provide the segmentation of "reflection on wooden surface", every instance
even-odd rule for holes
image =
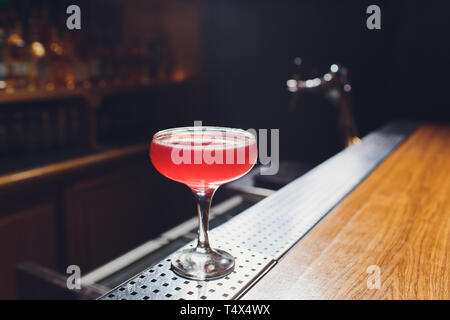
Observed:
[[[246,294],[245,299],[450,299],[450,294],[450,201],[449,197],[450,183],[450,127],[423,126],[417,131],[297,245],[291,249],[269,273]],[[371,266],[380,267],[380,289],[372,289],[376,279]]]

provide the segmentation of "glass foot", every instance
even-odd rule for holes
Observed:
[[[186,249],[175,253],[172,259],[172,270],[177,274],[182,277],[194,280],[212,280],[221,278],[227,275],[233,271],[235,266],[234,257],[222,250],[216,249],[209,249],[202,252],[201,249],[193,248],[191,249]]]

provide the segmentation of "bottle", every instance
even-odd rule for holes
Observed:
[[[148,75],[151,81],[153,81],[157,80],[158,76],[158,54],[157,50],[158,46],[158,42],[154,40],[149,40],[148,44],[147,45],[147,65]]]
[[[48,60],[48,53],[43,42],[40,37],[41,35],[39,23],[39,19],[34,12],[29,22],[30,28],[30,45],[29,47],[30,51],[30,55],[29,88],[33,89],[38,88],[44,87],[48,80],[49,69]]]
[[[73,70],[74,74],[75,86],[82,87],[84,83],[88,80],[89,76],[89,71],[88,67],[86,50],[83,50],[84,46],[85,38],[83,32],[77,32],[72,35],[72,44],[74,49],[73,62]]]
[[[64,65],[64,84],[66,88],[71,89],[75,88],[75,72],[74,68],[76,60],[75,50],[70,32],[65,31],[63,35],[63,42],[62,40],[63,50],[62,58]]]
[[[7,88],[7,84],[9,72],[8,57],[7,53],[6,32],[4,28],[0,26],[0,92],[1,92]]]
[[[50,70],[49,79],[49,83],[48,87],[49,89],[57,87],[61,87],[65,85],[65,65],[63,55],[63,47],[62,43],[60,39],[59,33],[55,26],[50,29],[49,46]]]
[[[90,51],[89,49],[88,57],[88,61],[89,79],[91,83],[93,83],[97,84],[100,80],[102,77],[102,66],[100,56],[100,50],[101,52],[99,45],[95,45]]]
[[[8,45],[10,60],[10,77],[14,88],[26,88],[29,77],[29,56],[25,41],[23,35],[23,29],[21,21],[17,21],[14,28],[12,28],[8,37]]]

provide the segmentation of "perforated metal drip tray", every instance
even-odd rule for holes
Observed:
[[[210,281],[195,281],[181,278],[170,270],[170,256],[117,287],[100,298],[105,300],[136,299],[237,299],[244,293],[288,250],[325,216],[398,146],[418,126],[413,123],[402,122],[391,124],[365,137],[361,143],[346,149],[273,194],[211,231],[210,238],[213,246],[227,251],[236,257],[236,266],[234,272],[222,279]],[[187,245],[194,246],[194,241]]]
[[[170,270],[171,256],[152,267],[140,273],[140,274],[116,288],[102,297],[102,299],[110,300],[133,299],[143,300],[154,299],[164,299],[193,300],[212,299],[216,300],[223,299],[235,299],[241,295],[249,284],[254,282],[270,265],[274,263],[272,259],[250,251],[242,251],[237,248],[225,247],[221,246],[216,246],[224,249],[235,256],[235,270],[227,276],[218,280],[202,281],[197,281],[185,279],[180,277]]]

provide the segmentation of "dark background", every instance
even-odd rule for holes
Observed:
[[[212,121],[228,125],[276,128],[280,118],[289,117],[287,107],[290,96],[284,85],[294,71],[293,58],[299,56],[312,75],[319,76],[326,72],[333,62],[349,67],[356,120],[361,133],[365,134],[390,120],[399,118],[438,122],[449,120],[447,97],[450,20],[443,1],[277,1],[218,1],[205,1],[204,46],[202,53],[202,71],[206,81],[204,89],[208,94],[211,111],[209,115]],[[366,26],[366,9],[371,3],[381,7],[381,30],[369,30]],[[313,106],[302,105],[299,113],[289,119],[291,125],[299,127],[313,112]],[[327,122],[329,114],[323,112],[323,122]],[[314,118],[315,125],[321,127],[320,119]]]
[[[352,90],[353,110],[361,136],[394,119],[407,119],[432,122],[449,122],[447,96],[450,23],[446,3],[442,1],[357,1],[345,0],[341,1],[321,0],[314,1],[234,0],[203,1],[199,0],[146,1],[138,0],[124,1],[118,0],[74,1],[24,0],[6,2],[14,5],[19,15],[25,15],[30,7],[45,4],[53,9],[49,18],[65,29],[66,8],[70,3],[78,4],[82,9],[83,32],[87,33],[88,45],[81,47],[80,52],[90,52],[92,44],[127,47],[154,30],[162,13],[174,10],[163,24],[161,37],[186,38],[186,42],[178,41],[168,53],[175,55],[188,47],[197,62],[188,89],[189,95],[161,92],[154,98],[145,95],[125,98],[138,105],[157,105],[151,115],[144,114],[147,124],[140,134],[141,139],[149,140],[156,131],[169,127],[191,125],[194,120],[203,120],[203,124],[248,128],[280,128],[281,158],[306,158],[315,162],[323,161],[340,149],[336,125],[337,109],[319,97],[306,97],[298,100],[295,110],[288,110],[292,94],[286,89],[286,82],[297,70],[293,62],[295,57],[302,57],[301,72],[306,79],[321,76],[335,63],[348,67]],[[381,9],[381,30],[370,30],[366,27],[367,7],[376,3]],[[112,136],[111,141],[120,140],[123,134]],[[289,152],[293,145],[299,152]]]

